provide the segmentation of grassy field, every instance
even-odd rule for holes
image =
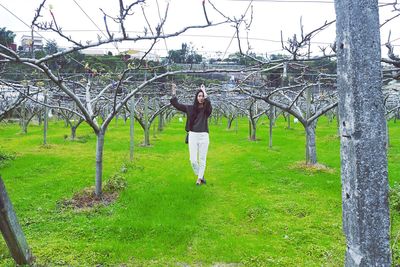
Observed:
[[[77,133],[85,142],[71,142],[63,136],[70,133],[62,122],[52,122],[49,127],[48,146],[42,146],[42,128],[34,125],[29,127],[28,134],[22,135],[17,124],[0,125],[0,151],[16,154],[16,159],[0,167],[0,171],[37,264],[41,266],[213,266],[343,266],[345,239],[342,232],[339,141],[335,124],[321,118],[317,127],[317,160],[327,166],[327,170],[305,169],[300,164],[305,158],[305,143],[304,130],[300,124],[292,125],[292,129],[286,129],[286,124],[281,118],[274,128],[273,149],[268,148],[268,122],[260,120],[258,128],[258,141],[250,142],[247,138],[247,119],[240,120],[238,131],[226,129],[226,120],[210,126],[210,144],[206,171],[207,185],[196,188],[189,160],[183,124],[174,119],[163,131],[151,139],[152,147],[135,146],[135,162],[129,163],[129,126],[120,121],[111,125],[106,135],[104,158],[104,179],[118,173],[126,178],[128,185],[113,205],[86,210],[61,209],[57,203],[86,187],[94,185],[95,136],[87,126],[80,126]],[[389,153],[389,184],[399,181],[400,125],[390,122],[391,145]],[[4,241],[0,241],[0,266],[14,266]],[[398,215],[393,212],[393,237],[400,228]],[[136,145],[143,140],[143,132],[136,125]],[[396,244],[395,257],[399,253]]]

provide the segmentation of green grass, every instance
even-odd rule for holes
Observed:
[[[39,265],[103,266],[168,266],[229,264],[233,263],[251,266],[343,266],[345,239],[342,232],[339,141],[334,123],[321,118],[317,127],[317,154],[319,162],[329,167],[329,171],[307,170],[297,166],[305,157],[305,140],[303,126],[292,124],[292,129],[286,129],[284,120],[278,120],[273,133],[273,149],[268,148],[268,121],[259,121],[257,142],[250,142],[247,138],[248,122],[244,119],[239,122],[238,132],[225,129],[226,119],[218,125],[210,124],[210,144],[206,170],[207,186],[196,187],[189,160],[183,124],[174,119],[164,131],[151,140],[152,147],[135,146],[135,161],[129,164],[129,124],[125,125],[121,122],[111,124],[106,136],[104,156],[104,180],[126,167],[124,175],[129,184],[114,204],[88,211],[61,210],[56,202],[71,197],[74,193],[94,184],[95,148],[96,137],[85,124],[78,128],[77,135],[84,136],[87,142],[72,142],[63,138],[70,131],[60,122],[52,122],[49,127],[47,148],[42,146],[42,129],[32,124],[27,135],[21,135],[17,124],[0,125],[0,150],[15,155],[15,159],[4,164],[0,170],[29,244]],[[389,153],[389,176],[391,184],[399,180],[400,141],[395,137],[400,135],[400,125],[390,122],[391,146]],[[13,266],[13,262],[3,240],[0,244],[0,265]],[[393,214],[393,233],[397,233],[400,227],[398,214]],[[136,126],[136,145],[140,144],[144,133]]]

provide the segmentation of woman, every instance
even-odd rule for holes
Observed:
[[[209,138],[208,119],[212,111],[212,107],[206,93],[204,84],[201,85],[195,96],[193,105],[184,105],[179,103],[176,96],[176,85],[172,83],[172,97],[170,101],[171,103],[176,109],[186,113],[187,117],[185,130],[189,133],[189,139],[188,141],[191,164],[194,172],[197,177],[196,185],[207,184],[204,175],[206,164],[206,158],[208,150]]]

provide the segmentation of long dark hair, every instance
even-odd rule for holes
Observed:
[[[195,95],[193,105],[194,108],[196,113],[198,113],[199,105],[200,104],[197,99],[199,94],[202,93],[203,93],[203,97],[204,95],[204,94],[202,90],[198,90]],[[203,104],[205,108],[205,104],[207,103],[203,103]]]
[[[198,90],[195,95],[194,101],[193,104],[193,110],[192,114],[190,114],[189,126],[190,130],[191,130],[198,115],[200,110],[199,105],[200,104],[197,99],[198,95],[201,93],[203,93],[204,96],[204,94],[202,90]],[[207,102],[204,102],[203,105],[203,106],[204,111],[207,107]]]

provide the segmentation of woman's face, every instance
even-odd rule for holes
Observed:
[[[203,104],[204,102],[204,96],[203,92],[199,92],[197,96],[197,99],[198,103]]]

